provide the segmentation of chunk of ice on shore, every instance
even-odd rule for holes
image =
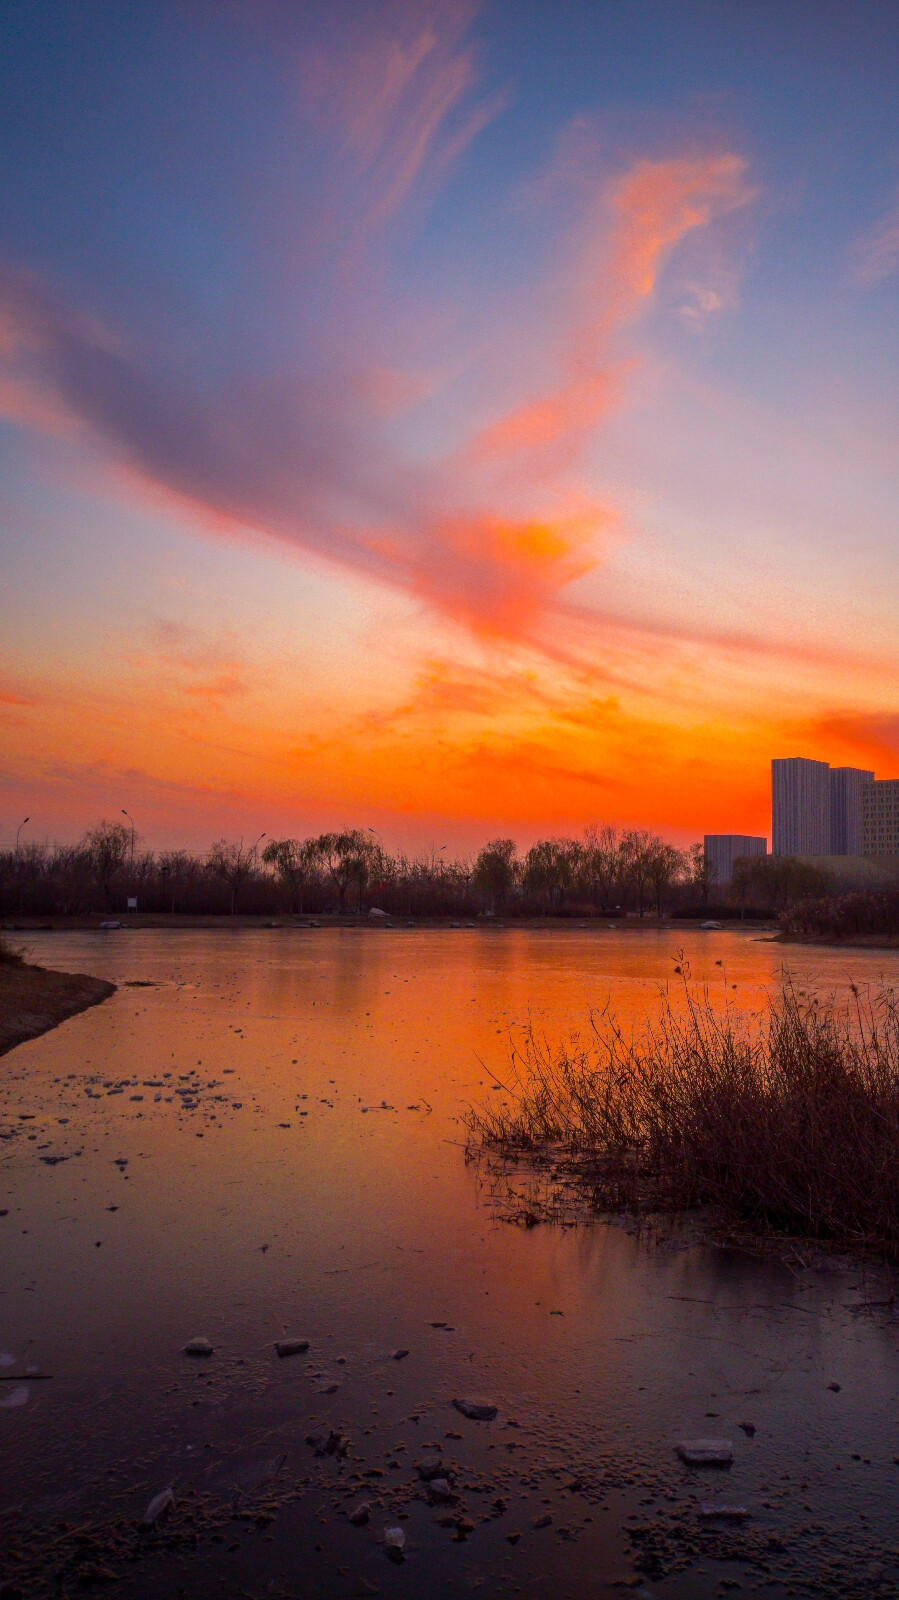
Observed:
[[[705,1466],[730,1467],[733,1460],[733,1446],[729,1440],[701,1438],[679,1442],[676,1447],[678,1455],[685,1464],[696,1467]]]

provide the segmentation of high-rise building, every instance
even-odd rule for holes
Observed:
[[[874,772],[846,767],[830,769],[831,839],[831,855],[855,855],[861,853],[861,799],[864,789],[875,781]]]
[[[704,835],[704,852],[710,886],[721,887],[728,885],[732,881],[734,862],[741,857],[765,857],[767,853],[767,841],[765,837],[730,835]]]
[[[865,855],[899,855],[899,779],[886,780],[875,780],[864,787],[860,800],[861,823],[861,853]]]
[[[772,760],[772,854],[779,856],[857,855],[861,849],[862,798],[874,778],[873,772],[847,767],[832,769],[828,763],[802,758]]]
[[[772,854],[776,856],[816,856],[830,854],[831,834],[830,768],[828,763],[804,758],[772,759]]]

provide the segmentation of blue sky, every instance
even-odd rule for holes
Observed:
[[[283,830],[372,816],[400,841],[572,828],[600,813],[689,836],[716,827],[764,829],[768,755],[801,752],[899,772],[899,710],[896,706],[897,290],[899,283],[899,19],[879,4],[716,4],[170,5],[9,3],[0,34],[0,548],[7,580],[0,595],[0,710],[9,734],[0,781],[0,839],[30,805],[49,834],[72,835],[119,802],[139,805],[154,843],[249,827],[271,816]]]

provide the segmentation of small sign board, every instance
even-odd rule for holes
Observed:
[[[137,898],[129,896],[127,899],[127,910],[137,910],[138,904]]]

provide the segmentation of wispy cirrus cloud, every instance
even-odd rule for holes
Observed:
[[[575,462],[587,435],[620,400],[627,363],[613,348],[613,340],[650,300],[667,256],[687,234],[750,202],[755,192],[747,181],[745,160],[727,152],[704,158],[638,162],[610,184],[597,178],[587,200],[589,224],[576,279],[561,358],[563,382],[495,419],[468,446],[474,459],[493,461],[526,456],[532,470],[541,463],[540,451],[550,450],[550,466],[557,471]]]
[[[899,270],[899,201],[896,201],[881,217],[868,232],[855,242],[852,251],[852,261],[856,282],[863,287],[870,287],[889,278]]]
[[[534,640],[564,612],[569,587],[601,562],[617,532],[618,510],[580,481],[584,450],[595,429],[621,404],[630,358],[621,336],[652,302],[659,276],[680,242],[752,201],[744,160],[729,151],[635,163],[615,177],[595,171],[581,187],[578,259],[558,291],[558,337],[523,394],[512,394],[461,444],[447,449],[439,412],[450,404],[435,378],[428,389],[428,447],[409,450],[404,429],[417,421],[423,381],[404,367],[402,347],[386,362],[371,327],[355,342],[346,335],[339,284],[331,286],[326,319],[307,351],[289,339],[279,357],[256,347],[250,333],[212,324],[197,338],[182,309],[127,318],[79,306],[32,274],[0,265],[0,313],[6,333],[0,353],[0,379],[16,396],[36,396],[103,442],[130,477],[177,496],[205,526],[225,532],[259,531],[399,590],[480,634]],[[477,62],[467,31],[472,8],[461,4],[376,14],[377,24],[348,21],[333,49],[321,47],[303,61],[299,97],[303,114],[319,132],[324,208],[359,221],[357,244],[342,264],[360,292],[373,271],[364,238],[385,230],[416,194],[427,193],[497,111],[496,99],[477,97]],[[289,326],[300,308],[289,299],[260,307],[273,326]],[[418,328],[423,308],[412,302],[404,321]],[[522,337],[521,328],[508,326],[501,337]]]
[[[416,191],[432,192],[438,181],[507,102],[503,90],[473,100],[478,81],[476,55],[466,33],[477,7],[463,0],[452,0],[439,7],[384,8],[382,27],[372,29],[369,20],[347,16],[338,48],[316,47],[304,57],[299,76],[299,99],[304,115],[333,143],[340,170],[335,176],[338,187],[355,182],[360,203],[354,219],[368,227],[380,227],[397,214]]]

